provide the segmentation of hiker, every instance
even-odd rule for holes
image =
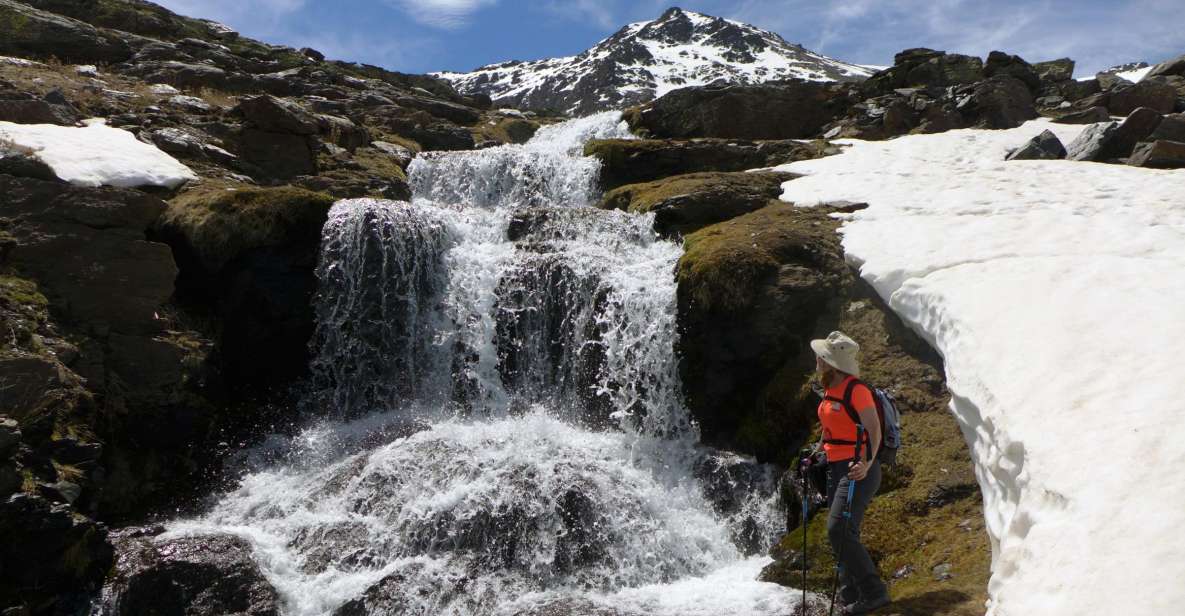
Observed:
[[[817,410],[823,430],[822,445],[828,461],[828,499],[830,510],[827,524],[829,540],[840,568],[842,614],[862,614],[890,603],[888,591],[867,551],[860,541],[860,533],[865,511],[881,483],[881,468],[876,456],[881,439],[881,428],[871,390],[859,380],[858,343],[838,330],[824,339],[811,340],[811,346],[816,355],[816,370],[827,393]],[[864,441],[860,449],[860,460],[855,460],[857,425],[842,403],[849,387],[852,410],[856,413],[864,429]],[[848,504],[849,482],[855,481],[855,487],[848,520],[844,518],[844,509]]]

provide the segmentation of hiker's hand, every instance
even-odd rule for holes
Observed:
[[[869,462],[864,461],[850,463],[850,469],[848,475],[849,479],[856,481],[864,479],[868,472],[869,468]]]

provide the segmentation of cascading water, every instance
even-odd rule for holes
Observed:
[[[753,580],[764,559],[745,555],[766,549],[781,529],[771,469],[701,447],[681,397],[674,353],[676,339],[674,267],[681,248],[653,235],[651,218],[588,208],[596,194],[597,160],[578,155],[590,137],[626,136],[617,114],[604,114],[543,128],[530,143],[471,152],[426,154],[411,163],[412,203],[351,199],[334,205],[323,237],[313,371],[323,418],[294,437],[277,437],[246,455],[243,481],[200,518],[173,522],[163,538],[195,533],[230,533],[249,539],[260,567],[282,596],[289,615],[420,614],[786,614],[793,608],[795,593]]]

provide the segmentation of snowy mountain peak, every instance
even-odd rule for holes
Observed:
[[[821,81],[848,81],[862,79],[874,72],[868,68],[832,59],[786,41],[781,36],[744,23],[671,7],[654,20],[629,24],[584,52],[575,56],[529,61],[512,61],[484,66],[468,73],[443,72],[436,75],[450,81],[463,94],[487,94],[498,104],[528,109],[561,111],[579,115],[646,102],[676,88],[721,82],[747,84],[793,78]]]

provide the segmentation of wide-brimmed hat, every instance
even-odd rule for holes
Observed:
[[[856,342],[846,335],[838,331],[833,331],[824,339],[816,339],[811,341],[811,347],[818,357],[831,366],[845,373],[859,377],[859,365],[857,357],[859,346]]]

